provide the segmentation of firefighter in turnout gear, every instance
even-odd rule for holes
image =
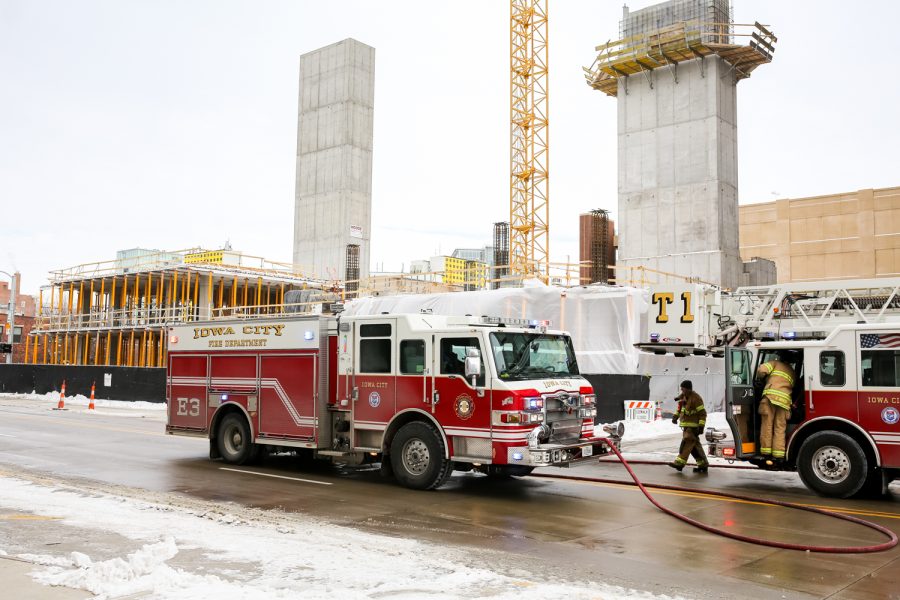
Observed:
[[[785,441],[786,425],[792,406],[792,392],[796,375],[792,367],[786,363],[784,354],[780,354],[774,359],[770,360],[759,367],[756,373],[756,379],[766,378],[765,387],[762,393],[762,398],[759,404],[758,412],[761,416],[760,445],[760,453],[765,456],[770,456],[776,460],[783,460],[785,456]]]
[[[678,405],[672,420],[673,423],[679,423],[683,431],[683,438],[680,446],[678,458],[667,465],[681,472],[687,461],[688,456],[693,456],[696,462],[694,472],[705,473],[709,470],[707,457],[702,447],[701,437],[705,428],[706,414],[702,397],[692,390],[692,381],[686,380],[680,384],[681,394],[677,399]]]

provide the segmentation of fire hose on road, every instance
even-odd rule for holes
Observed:
[[[607,445],[611,448],[631,477],[634,483],[619,480],[578,476],[559,476],[543,474],[532,474],[536,477],[628,485],[636,485],[648,500],[661,511],[688,524],[708,532],[728,538],[753,544],[783,549],[836,554],[856,554],[882,552],[895,547],[898,543],[898,536],[892,531],[878,524],[855,517],[819,508],[773,499],[761,499],[743,495],[704,489],[697,489],[659,484],[643,484],[611,439],[603,438]],[[718,528],[694,519],[664,506],[654,498],[647,488],[694,493],[783,507],[810,512],[854,523],[876,531],[887,537],[888,541],[878,544],[863,546],[819,546],[773,541],[740,534]],[[612,462],[601,459],[600,462]]]

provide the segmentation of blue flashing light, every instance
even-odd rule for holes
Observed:
[[[221,400],[223,401],[227,401],[228,399],[228,394],[222,394],[221,396]]]
[[[784,332],[781,336],[785,339],[795,339],[796,337],[796,332],[792,331],[790,332]]]
[[[305,331],[304,336],[304,340],[309,341],[313,340],[314,338],[314,332],[312,331]]]
[[[658,333],[650,333],[650,338],[651,342],[659,342],[660,338],[660,334]]]
[[[512,457],[513,459],[518,461],[523,459],[523,454],[519,452],[516,452],[512,454]]]

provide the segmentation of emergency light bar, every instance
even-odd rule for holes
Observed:
[[[525,328],[537,328],[541,327],[548,328],[553,324],[548,320],[540,320],[513,318],[496,317],[482,316],[482,322],[486,324],[496,325],[511,326]]]

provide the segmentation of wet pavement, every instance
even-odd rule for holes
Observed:
[[[104,409],[89,413],[79,406],[63,412],[51,411],[49,403],[0,396],[0,472],[47,473],[73,481],[101,482],[110,486],[182,494],[195,499],[306,514],[328,521],[393,536],[507,552],[553,578],[595,580],[656,593],[672,593],[697,598],[900,598],[900,549],[868,555],[829,555],[772,549],[717,537],[664,515],[647,502],[636,488],[610,483],[592,483],[539,478],[496,480],[480,475],[455,473],[448,485],[435,492],[410,491],[382,478],[376,470],[303,465],[292,456],[275,456],[249,467],[233,467],[207,459],[208,443],[202,439],[165,436],[163,412]],[[789,542],[841,546],[883,542],[876,532],[819,515],[681,491],[658,491],[653,493],[667,506],[709,524],[743,534]],[[900,532],[900,485],[892,485],[893,494],[886,499],[834,500],[816,497],[803,487],[796,475],[737,469],[713,469],[709,475],[676,472],[661,466],[639,465],[634,468],[643,481],[698,489],[705,488],[791,501],[844,511]],[[592,464],[571,469],[543,470],[546,474],[575,475],[627,481],[627,474],[618,464]],[[23,526],[14,520],[0,520],[0,533],[21,539],[12,528]]]

